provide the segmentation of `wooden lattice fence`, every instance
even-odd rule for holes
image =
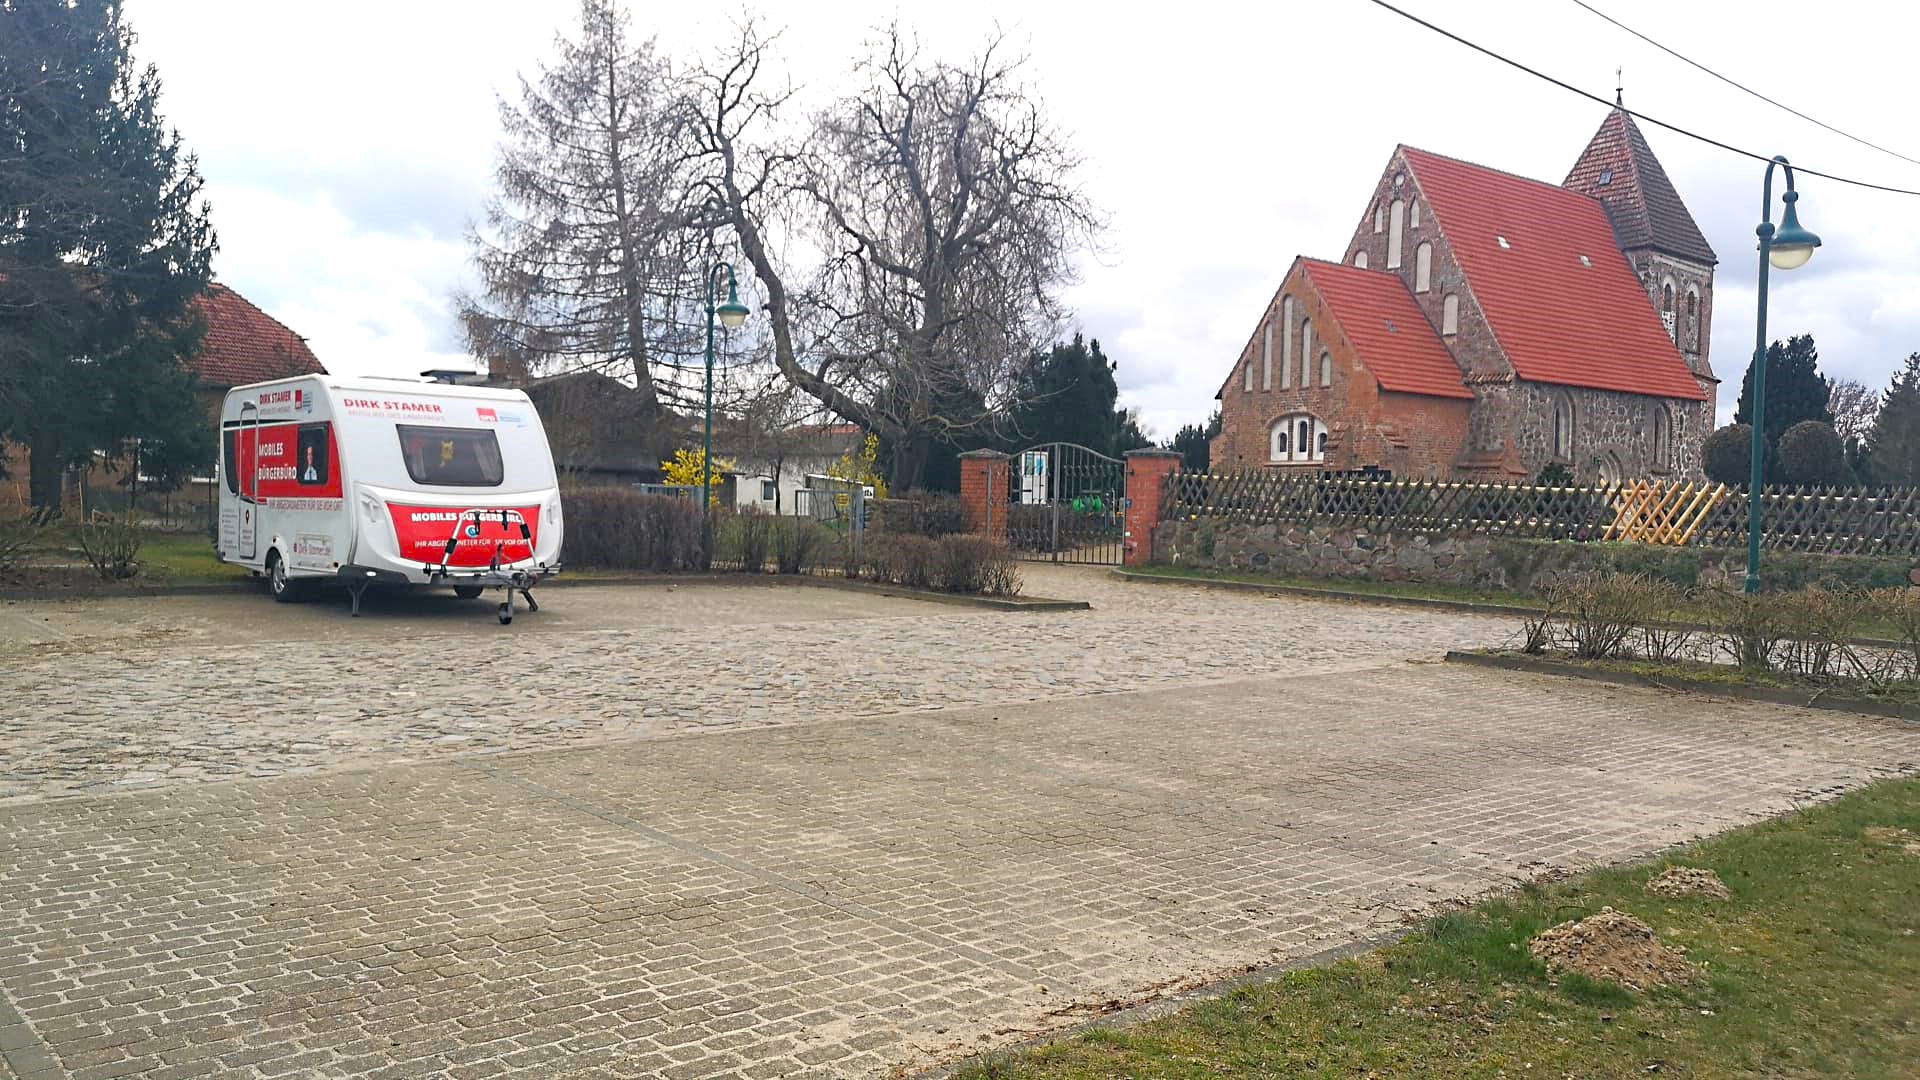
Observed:
[[[1207,519],[1252,524],[1282,521],[1422,533],[1481,533],[1555,540],[1625,540],[1674,545],[1740,547],[1746,544],[1748,510],[1746,494],[1722,486],[1646,480],[1611,486],[1557,487],[1302,476],[1259,470],[1214,474],[1175,474],[1166,487],[1162,517],[1171,520]],[[1920,556],[1920,489],[1828,489],[1771,487],[1762,492],[1762,543],[1767,548],[1818,553]]]

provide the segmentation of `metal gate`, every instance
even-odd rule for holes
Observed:
[[[1123,558],[1125,479],[1124,462],[1077,444],[1050,442],[1018,453],[1013,460],[1014,483],[1009,493],[1008,540],[1018,558],[1101,565],[1121,565]]]

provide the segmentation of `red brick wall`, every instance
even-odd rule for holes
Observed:
[[[1150,449],[1126,452],[1125,458],[1127,507],[1125,512],[1124,563],[1130,566],[1145,565],[1153,561],[1153,543],[1159,521],[1167,480],[1180,469],[1181,455],[1174,451]]]
[[[961,496],[968,530],[1005,544],[1007,537],[1007,512],[1010,485],[1013,479],[1010,457],[1006,454],[989,450],[979,450],[961,454]]]

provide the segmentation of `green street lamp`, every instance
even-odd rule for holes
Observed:
[[[733,265],[723,261],[714,265],[707,274],[707,326],[706,330],[704,434],[702,468],[702,527],[703,558],[710,561],[712,556],[711,504],[713,412],[713,375],[715,355],[714,323],[716,318],[725,329],[734,330],[742,326],[750,314],[749,309],[738,300],[737,282]],[[715,306],[720,274],[725,270],[728,300]]]
[[[1794,188],[1793,171],[1785,156],[1775,156],[1768,164],[1763,183],[1762,223],[1757,227],[1759,263],[1756,348],[1753,356],[1752,381],[1753,396],[1750,477],[1748,497],[1748,554],[1745,590],[1749,594],[1759,592],[1765,456],[1765,426],[1766,335],[1769,269],[1794,270],[1807,263],[1822,240],[1799,224],[1795,207],[1799,197]],[[1782,222],[1777,231],[1771,221],[1771,191],[1775,165],[1783,169],[1786,187]]]

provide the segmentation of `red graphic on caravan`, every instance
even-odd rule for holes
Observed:
[[[279,498],[340,498],[343,490],[338,445],[330,422],[299,424],[280,424],[227,430],[228,458],[234,470],[235,488],[241,495],[263,500]]]
[[[528,535],[523,538],[518,521],[501,522],[500,508],[483,509],[478,520],[456,507],[435,507],[388,504],[402,560],[439,566],[445,557],[447,540],[458,532],[457,544],[448,566],[474,569],[492,564],[497,548],[501,565],[531,559],[538,536],[539,506],[505,507],[525,519]]]

